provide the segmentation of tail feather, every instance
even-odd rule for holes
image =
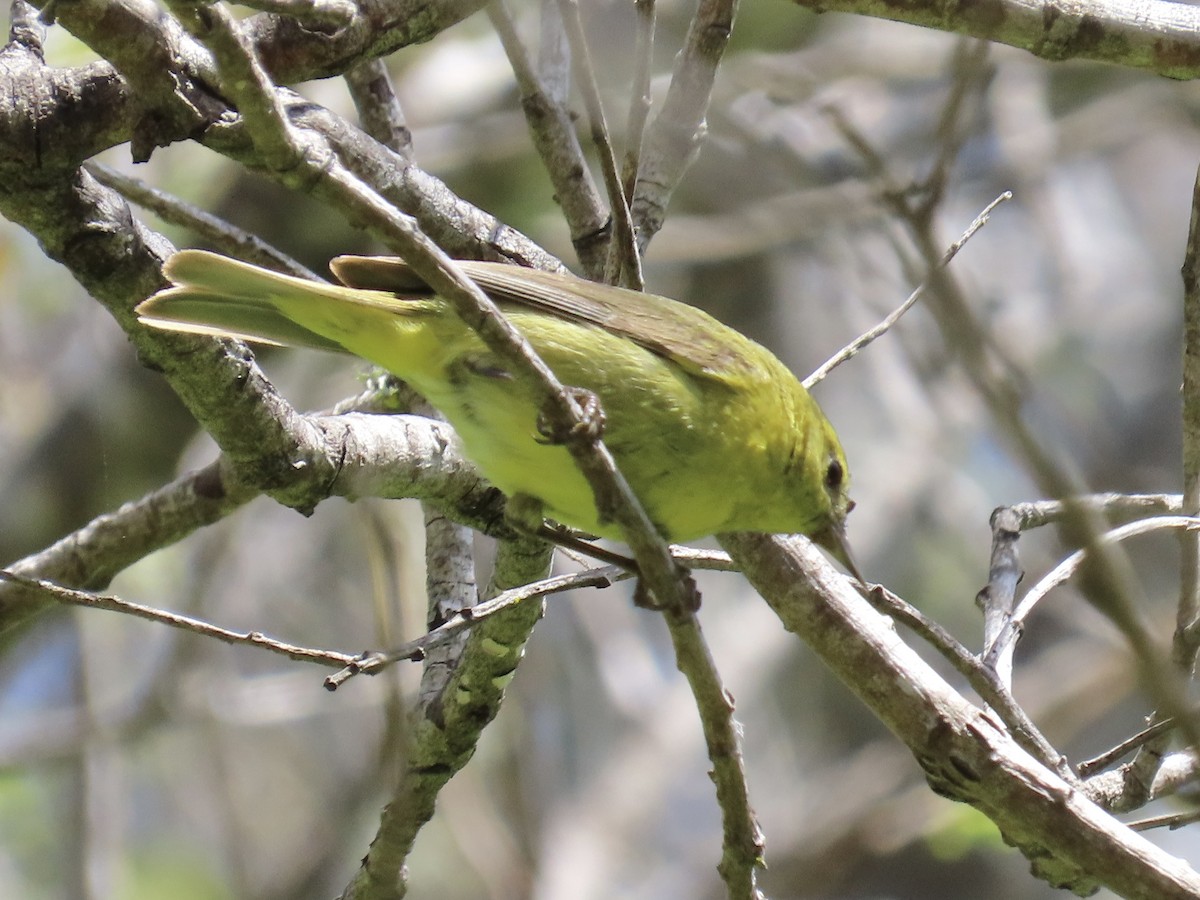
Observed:
[[[295,278],[205,251],[183,250],[170,257],[163,271],[175,286],[159,292],[142,302],[135,310],[142,321],[163,329],[246,340],[254,342],[346,352],[341,342],[329,334],[338,334],[338,329],[313,330],[297,321],[310,318],[303,313],[314,308],[313,301],[325,309],[340,306],[345,317],[355,308],[402,315],[415,313],[420,305],[387,293],[367,291]]]
[[[164,267],[164,275],[176,285],[200,288],[212,293],[233,296],[266,296],[299,289],[305,291],[333,286],[276,272],[209,251],[187,249],[176,252],[168,259]]]
[[[164,330],[238,339],[257,343],[345,352],[338,343],[300,326],[283,315],[276,307],[258,298],[211,292],[197,287],[175,287],[156,294],[141,303],[136,310],[140,321]]]

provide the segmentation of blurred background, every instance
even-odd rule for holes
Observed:
[[[999,45],[980,57],[953,35],[759,1],[743,5],[712,102],[708,137],[645,261],[649,289],[700,305],[769,346],[804,375],[900,303],[923,277],[910,235],[881,199],[882,182],[837,121],[867,140],[900,187],[944,170],[947,186],[932,223],[943,248],[1002,190],[1015,192],[950,267],[983,329],[1027,380],[1024,416],[1045,447],[1097,490],[1171,492],[1180,490],[1181,268],[1200,136],[1200,97],[1193,86],[1108,66],[1047,62]],[[44,615],[0,656],[0,896],[31,898],[328,898],[342,889],[368,846],[394,774],[395,699],[410,697],[418,672],[403,668],[326,693],[322,670],[103,612],[63,610]],[[697,717],[661,622],[618,587],[551,598],[502,709],[467,768],[449,784],[409,863],[414,898],[717,898],[720,827]],[[743,724],[752,800],[768,840],[763,890],[772,898],[1033,898],[1054,896],[982,816],[930,793],[913,759],[734,575],[704,575],[702,622]],[[0,557],[8,564],[214,456],[215,449],[158,376],[141,368],[118,327],[20,228],[0,222]],[[847,447],[857,502],[849,533],[863,569],[978,648],[981,626],[973,597],[987,579],[991,509],[1039,495],[930,314],[919,304],[895,329],[815,390]],[[324,502],[309,520],[262,497],[234,516],[131,568],[111,586],[121,596],[303,644],[353,651],[379,646],[381,617],[408,638],[424,629],[421,513],[411,502]],[[479,15],[389,60],[414,138],[415,161],[460,194],[575,264],[548,180],[531,148],[509,65],[485,16]],[[1016,698],[1072,761],[1099,753],[1138,728],[1151,706],[1137,688],[1122,638],[1067,586],[1041,605],[1017,654]],[[122,146],[103,160],[256,232],[319,271],[337,253],[376,250],[337,216],[196,146],[177,144],[136,168]],[[584,11],[618,148],[629,100],[634,28],[632,4],[593,2]],[[334,356],[282,351],[264,356],[269,374],[298,408],[320,408],[361,389],[362,368]],[[1179,574],[1174,540],[1156,536],[1129,545],[1160,638],[1170,637]],[[692,7],[660,1],[655,89],[664,89]],[[1028,586],[1067,552],[1048,532],[1020,542]],[[300,85],[305,96],[354,118],[343,82]],[[57,28],[51,30],[50,61],[73,66],[90,57]],[[1149,835],[1172,852],[1200,862],[1187,831]],[[536,46],[536,7],[514,4],[527,43]],[[182,247],[196,238],[146,217]],[[964,93],[948,129],[945,110],[956,89]]]

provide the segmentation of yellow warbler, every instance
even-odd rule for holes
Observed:
[[[504,264],[460,261],[459,265],[499,306],[563,383],[596,393],[606,414],[603,439],[663,537],[676,541],[731,531],[798,532],[812,536],[853,571],[844,538],[844,521],[849,508],[847,464],[837,436],[817,404],[787,368],[766,349],[699,310],[666,298]],[[175,285],[150,297],[136,309],[143,322],[161,328],[352,353],[382,366],[414,386],[445,415],[460,437],[466,453],[492,482],[508,494],[536,498],[548,517],[597,535],[620,538],[613,524],[599,520],[590,489],[565,448],[548,444],[537,433],[538,405],[469,327],[400,260],[380,257],[339,257],[330,266],[345,287],[300,280],[204,251],[186,250],[171,256],[164,272]]]

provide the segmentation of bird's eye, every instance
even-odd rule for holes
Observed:
[[[832,459],[829,464],[825,476],[825,483],[828,488],[835,490],[841,486],[844,478],[844,468],[838,459]]]

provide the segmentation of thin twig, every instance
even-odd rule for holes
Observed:
[[[1200,821],[1200,810],[1195,810],[1187,813],[1166,814],[1126,823],[1130,829],[1138,832],[1166,826],[1171,831]]]
[[[487,7],[488,15],[504,48],[521,94],[521,103],[531,137],[554,188],[554,197],[566,218],[572,242],[585,273],[592,279],[602,279],[609,233],[608,217],[580,145],[570,113],[538,75],[518,35],[509,10],[502,0],[492,0]],[[557,6],[552,3],[547,7],[557,15]]]
[[[364,131],[376,140],[394,152],[405,162],[413,161],[412,133],[407,125],[401,104],[385,62],[381,59],[372,59],[358,63],[347,71],[344,77]]]
[[[1035,606],[1052,590],[1072,577],[1088,561],[1089,553],[1088,549],[1081,549],[1071,554],[1034,585],[1021,599],[1004,630],[985,659],[987,665],[994,665],[994,657],[1020,630]],[[1101,547],[1112,545],[1131,537],[1165,529],[1178,529],[1193,530],[1200,529],[1200,518],[1187,516],[1162,516],[1132,522],[1098,535],[1097,542]]]
[[[632,93],[626,131],[626,147],[622,171],[623,191],[627,204],[632,205],[640,163],[643,141],[651,104],[650,83],[656,24],[656,0],[634,0],[638,19],[635,53],[636,60],[634,74],[631,84]]]
[[[477,622],[532,598],[549,596],[554,594],[586,587],[605,588],[632,576],[620,568],[611,566],[555,577],[528,584],[506,591],[459,612],[418,638],[387,651],[370,651],[348,660],[341,671],[327,677],[324,682],[327,689],[335,690],[352,677],[361,674],[372,675],[399,661],[423,659],[430,649],[448,641]]]
[[[49,601],[118,612],[220,640],[225,643],[251,645],[297,660],[331,667],[350,666],[358,656],[339,652],[303,647],[269,637],[261,632],[238,632],[223,628],[193,617],[135,603],[112,595],[76,590],[46,580],[27,577],[8,570],[0,570],[0,580],[9,581],[39,593]]]
[[[1107,751],[1077,765],[1080,775],[1086,778],[1108,768],[1121,758],[1154,738],[1170,733],[1175,727],[1175,719],[1167,718],[1153,723],[1122,741]]]
[[[635,238],[629,207],[622,188],[614,151],[608,129],[589,47],[583,27],[578,0],[558,0],[559,9],[571,48],[573,66],[588,115],[592,139],[596,145],[609,203],[614,219],[613,240],[606,265],[605,278],[607,282],[639,290],[644,286],[640,255]]]
[[[868,345],[888,331],[925,293],[932,279],[932,275],[917,287],[901,305],[881,322],[854,340],[823,364],[803,381],[804,386],[810,389],[826,377],[834,368],[852,358]],[[985,207],[958,239],[949,246],[937,264],[935,270],[944,269],[974,234],[988,222],[991,214],[998,205],[1013,198],[1012,191],[1005,191]]]
[[[1137,494],[1097,493],[1073,497],[1069,504],[1062,500],[1046,500],[1019,502],[1007,507],[1019,520],[1019,530],[1026,531],[1049,524],[1056,524],[1072,514],[1073,509],[1082,508],[1110,519],[1130,518],[1134,519],[1163,514],[1182,514],[1182,497],[1178,494]]]
[[[113,189],[130,201],[151,211],[164,221],[190,229],[204,241],[228,255],[298,277],[319,281],[323,279],[286,254],[273,247],[261,238],[169,193],[150,186],[138,179],[130,177],[104,164],[92,160],[84,166],[99,182]]]
[[[954,667],[1005,724],[1016,741],[1026,750],[1070,783],[1077,780],[1062,756],[1042,734],[1014,699],[1008,686],[941,625],[901,598],[881,585],[875,585],[863,594],[875,608],[900,622],[926,641]]]

